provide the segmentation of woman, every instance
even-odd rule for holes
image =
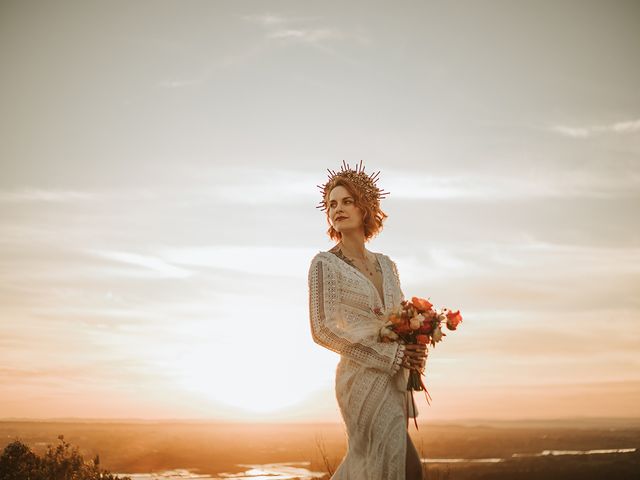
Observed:
[[[376,186],[377,176],[366,175],[361,163],[355,171],[344,163],[339,173],[330,171],[329,179],[321,189],[323,199],[318,207],[326,211],[330,237],[338,242],[331,250],[318,252],[312,260],[309,271],[309,300],[311,333],[315,342],[341,355],[336,371],[335,384],[336,396],[348,437],[348,449],[331,480],[407,480],[422,479],[422,464],[407,431],[408,418],[417,415],[407,405],[407,379],[411,368],[423,371],[427,354],[425,345],[406,345],[402,343],[383,343],[378,340],[378,331],[383,322],[376,312],[385,313],[404,300],[396,264],[386,255],[367,250],[364,243],[382,229],[382,222],[387,216],[380,208],[380,199],[387,194]]]

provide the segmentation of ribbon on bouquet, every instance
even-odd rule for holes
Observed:
[[[415,414],[416,410],[415,402],[413,394],[413,390],[424,390],[427,402],[430,406],[432,399],[422,379],[422,374],[417,370],[411,368],[409,379],[407,386],[407,390],[410,393],[412,410],[414,413],[414,423],[417,430],[419,430]],[[417,376],[419,383],[419,388],[413,388],[415,385],[414,376]],[[408,402],[408,398],[406,398],[406,410],[408,413],[409,407]],[[409,416],[407,412],[407,430],[409,423]],[[409,397],[406,394],[405,397]]]

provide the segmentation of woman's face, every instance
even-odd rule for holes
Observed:
[[[333,228],[341,233],[351,229],[363,228],[363,221],[362,212],[355,204],[355,200],[349,191],[341,185],[332,189],[329,195],[328,202],[328,216]]]

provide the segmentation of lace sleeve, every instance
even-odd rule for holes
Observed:
[[[314,342],[328,349],[340,354],[365,366],[393,374],[399,370],[404,355],[405,347],[402,343],[386,343],[378,341],[378,332],[365,334],[356,332],[346,326],[343,320],[342,308],[339,298],[339,291],[338,276],[334,268],[325,260],[314,258],[311,264],[308,277],[309,293],[310,327]]]

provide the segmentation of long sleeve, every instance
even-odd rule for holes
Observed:
[[[405,345],[393,342],[387,343],[378,341],[378,331],[361,331],[347,325],[340,300],[340,289],[338,275],[334,267],[327,260],[317,256],[311,263],[308,276],[310,321],[311,332],[314,342],[326,348],[342,355],[362,365],[376,369],[393,375],[398,371],[404,355]]]

